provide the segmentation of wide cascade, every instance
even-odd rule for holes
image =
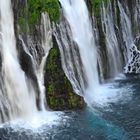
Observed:
[[[122,36],[125,43],[124,45],[125,51],[124,56],[126,60],[125,73],[139,73],[140,71],[140,67],[139,69],[140,65],[139,63],[140,57],[140,53],[135,44],[136,43],[136,39],[138,39],[139,41],[139,35],[136,36],[136,38],[135,40],[132,33],[132,27],[130,19],[125,12],[124,9],[119,1],[118,0],[118,5],[119,7],[121,20],[120,23],[121,21],[122,32]]]
[[[41,33],[41,44],[37,42],[39,47],[34,47],[37,46],[34,41],[32,37],[29,35],[27,39],[27,43],[25,43],[24,38],[20,33],[19,36],[19,40],[21,41],[22,47],[27,56],[30,61],[30,62],[28,65],[28,67],[31,67],[31,72],[29,73],[25,71],[25,74],[26,72],[28,76],[31,81],[31,83],[34,87],[35,84],[36,88],[35,86],[34,88],[36,92],[36,100],[37,108],[40,110],[44,110],[48,107],[47,106],[45,95],[44,77],[44,69],[49,51],[52,47],[52,33],[49,16],[48,15],[47,13],[42,13],[41,16],[41,23],[40,27]]]
[[[66,74],[70,80],[73,85],[77,85],[77,82],[80,88],[76,88],[77,86],[73,86],[76,92],[81,95],[85,97],[86,100],[90,101],[91,96],[94,95],[99,84],[98,74],[97,67],[97,52],[95,44],[95,39],[92,31],[91,20],[90,21],[88,10],[85,1],[83,0],[78,1],[74,0],[68,1],[70,0],[60,0],[60,2],[63,8],[64,14],[65,17],[67,21],[64,21],[58,26],[60,34],[63,38],[61,42],[61,39],[60,41],[59,34],[55,34],[55,35],[57,39],[60,50],[62,55],[63,55],[62,59],[63,63],[63,67]],[[71,77],[74,75],[75,71],[77,71],[75,78]],[[67,38],[67,31],[70,38],[71,39]],[[73,66],[72,62],[76,63]],[[81,68],[82,66],[82,70],[78,70]],[[70,54],[69,58],[67,55]],[[79,4],[80,2],[80,6],[79,8]],[[66,26],[65,28],[64,30],[64,26]],[[62,26],[63,23],[63,28]],[[61,52],[64,51],[66,52]],[[67,52],[68,54],[65,53]]]
[[[0,44],[1,48],[0,51],[1,55],[0,84],[0,118],[0,122],[11,120],[18,118],[18,117],[25,118],[25,119],[32,115],[32,114],[37,112],[37,110],[45,110],[46,103],[45,99],[44,74],[44,67],[49,50],[51,47],[51,35],[49,18],[46,13],[42,13],[42,22],[41,27],[42,37],[42,41],[41,48],[44,52],[40,63],[38,61],[38,55],[33,43],[32,42],[30,38],[28,38],[28,44],[30,44],[30,47],[27,47],[27,46],[23,40],[21,35],[19,35],[19,38],[21,42],[23,48],[22,49],[29,57],[28,56],[28,61],[32,60],[31,61],[32,67],[29,69],[33,69],[33,72],[36,78],[37,87],[35,89],[35,86],[31,79],[26,74],[22,69],[20,63],[18,51],[16,45],[15,33],[14,28],[14,24],[13,13],[12,9],[11,0],[3,0],[5,1],[0,1]],[[7,21],[8,18],[8,23]]]
[[[122,72],[127,73],[139,73],[139,52],[136,45],[136,40],[139,40],[139,36],[136,32],[136,39],[133,39],[133,34],[131,30],[132,25],[131,24],[129,13],[126,13],[129,11],[127,6],[123,8],[123,4],[118,1],[108,2],[108,4],[102,3],[100,8],[101,12],[100,11],[101,22],[97,27],[96,17],[90,18],[88,9],[84,0],[77,1],[73,0],[60,0],[61,5],[63,10],[61,19],[59,24],[54,25],[54,35],[56,38],[61,54],[61,58],[63,66],[64,71],[71,83],[76,93],[84,97],[89,104],[95,101],[97,96],[100,88],[99,79],[104,78],[114,78]],[[138,6],[136,11],[134,10],[136,20],[138,20]],[[101,40],[103,36],[105,41]],[[102,26],[99,29],[98,26]],[[78,6],[80,2],[80,7]],[[102,44],[99,42],[102,41]],[[117,20],[120,19],[120,21]]]
[[[12,11],[11,2],[10,0],[6,0],[4,1],[0,1],[0,12],[1,18],[0,22],[1,32],[0,30],[1,36],[1,57],[2,61],[1,76],[1,89],[0,93],[1,97],[0,99],[1,121],[4,121],[9,119],[13,119],[18,116],[25,116],[26,118],[26,115],[36,111],[35,96],[35,94],[32,86],[28,87],[28,82],[24,72],[22,71],[20,66],[19,63],[18,56],[16,48],[16,44],[14,32],[13,15]],[[9,19],[8,23],[7,19]]]

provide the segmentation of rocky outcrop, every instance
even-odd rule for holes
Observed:
[[[48,105],[51,109],[56,110],[61,110],[76,109],[80,109],[84,107],[85,105],[84,99],[78,95],[74,93],[74,92],[70,83],[64,73],[62,68],[60,54],[55,38],[53,38],[54,47],[50,50],[49,56],[48,56],[46,65],[45,84],[47,88],[46,89],[46,97]]]

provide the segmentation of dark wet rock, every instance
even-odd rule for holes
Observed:
[[[47,102],[49,107],[54,110],[63,110],[76,109],[80,109],[84,107],[85,106],[85,102],[84,102],[83,98],[74,93],[74,92],[70,83],[64,73],[62,68],[60,54],[59,50],[57,46],[57,44],[54,38],[53,39],[54,47],[51,49],[49,55],[47,59],[46,69],[45,80],[46,92]]]

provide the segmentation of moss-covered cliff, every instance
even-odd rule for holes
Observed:
[[[49,55],[47,59],[45,79],[45,84],[47,88],[46,91],[47,102],[49,107],[54,110],[76,109],[80,109],[84,107],[85,105],[83,98],[74,93],[74,92],[70,83],[64,73],[61,65],[61,61],[60,54],[57,44],[55,40],[55,38],[53,38],[53,42],[54,46],[50,51]]]
[[[60,7],[58,1],[59,0],[27,0],[29,1],[24,0],[22,1],[13,2],[16,7],[16,12],[15,12],[17,19],[16,19],[18,26],[19,24],[20,30],[20,31],[26,33],[30,34],[34,35],[37,29],[40,24],[41,20],[41,14],[42,12],[46,12],[48,13],[51,20],[51,22],[59,22],[60,12]]]

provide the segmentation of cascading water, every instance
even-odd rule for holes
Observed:
[[[109,60],[109,69],[108,74],[109,72],[109,77],[113,77],[113,78],[118,75],[118,74],[122,72],[123,67],[123,63],[121,51],[119,47],[118,39],[117,38],[114,27],[115,27],[115,22],[113,16],[112,8],[111,6],[111,2],[109,2],[108,6],[105,8],[104,2],[102,5],[101,12],[101,16],[102,28],[104,32],[106,41],[107,55],[108,60],[107,58],[108,62]]]
[[[44,78],[44,65],[45,67],[47,57],[49,53],[49,51],[52,47],[52,34],[50,22],[49,15],[48,17],[47,13],[42,13],[41,20],[41,44],[38,46],[41,48],[37,48],[41,51],[39,52],[43,52],[40,57],[35,46],[36,46],[29,35],[28,40],[27,46],[24,42],[21,35],[19,37],[22,43],[23,48],[26,53],[27,53],[31,60],[33,67],[33,72],[35,75],[37,82],[38,87],[39,97],[36,98],[39,98],[39,109],[44,110],[45,110],[45,106],[47,105],[45,97],[45,93]]]
[[[136,6],[134,10],[134,25],[136,29],[135,28],[136,33],[136,37],[137,36],[140,36],[139,32],[140,34],[140,27],[139,23],[140,19],[140,1],[138,0],[136,0]],[[139,37],[139,38],[140,38],[140,37]]]
[[[13,17],[12,9],[10,0],[3,0],[5,1],[0,1],[0,13],[1,21],[0,19],[1,47],[2,63],[1,78],[1,88],[2,86],[0,93],[1,97],[0,99],[1,121],[5,121],[10,119],[14,119],[17,117],[25,117],[32,113],[36,111],[35,94],[32,86],[28,87],[29,83],[25,74],[21,69],[19,63],[18,56],[16,48],[16,44],[14,32]],[[7,23],[7,19],[9,20]]]
[[[84,91],[83,90],[86,86],[86,78],[84,72],[83,63],[82,65],[81,59],[78,48],[77,47],[76,43],[73,42],[71,31],[69,26],[66,20],[63,20],[56,28],[54,24],[54,35],[56,38],[59,48],[61,55],[62,66],[66,75],[70,81],[72,85],[74,90],[77,94],[82,95]]]
[[[44,51],[44,54],[46,55],[43,56],[40,64],[39,67],[37,74],[37,76],[39,83],[41,97],[41,101],[43,110],[45,110],[44,104],[48,104],[46,103],[45,94],[44,78],[44,68],[46,63],[47,57],[49,53],[49,51],[52,47],[52,34],[51,25],[49,17],[47,13],[42,13],[42,27],[43,25],[42,29],[41,34],[42,32],[42,47]]]
[[[1,77],[0,82],[0,116],[0,122],[4,122],[10,120],[21,118],[29,119],[38,112],[38,109],[45,111],[45,106],[47,105],[45,97],[44,76],[44,68],[45,64],[49,51],[52,46],[52,34],[50,22],[48,15],[46,13],[42,13],[41,28],[41,45],[40,51],[41,49],[43,53],[41,57],[41,60],[39,60],[39,55],[37,51],[35,46],[29,36],[27,42],[29,46],[28,48],[21,36],[22,35],[19,35],[19,39],[21,42],[22,50],[29,56],[27,61],[30,61],[29,58],[31,59],[31,64],[30,66],[36,78],[35,79],[38,85],[34,85],[34,84],[30,78],[22,69],[20,65],[19,56],[16,46],[16,41],[14,31],[14,23],[12,10],[11,1],[10,0],[6,0],[4,1],[0,1],[0,44],[1,48],[0,52],[1,52],[2,63],[0,77]],[[6,22],[8,18],[9,22]],[[48,111],[48,116],[50,115]],[[51,120],[54,117],[52,116]],[[39,87],[34,87],[37,86]]]
[[[74,0],[68,1],[70,0],[60,0],[60,2],[63,8],[65,17],[67,20],[70,26],[71,31],[72,33],[73,41],[77,44],[84,70],[84,74],[86,75],[87,87],[84,87],[83,91],[85,99],[90,101],[92,96],[96,91],[97,86],[98,88],[99,83],[97,67],[97,55],[94,37],[92,32],[92,28],[88,13],[88,11],[85,3],[84,0],[80,0],[78,1]],[[68,49],[67,47],[68,50],[75,49],[73,48],[69,48],[67,44]],[[67,57],[63,57],[63,59],[67,59]],[[59,45],[61,44],[59,43],[58,43]],[[67,66],[62,66],[65,67]],[[80,3],[80,7],[79,5]],[[64,39],[63,41],[65,41]]]
[[[32,113],[38,111],[36,109],[45,110],[46,101],[45,100],[44,73],[44,68],[47,56],[52,45],[52,33],[50,21],[48,16],[46,13],[42,13],[41,28],[41,42],[40,48],[36,48],[34,43],[32,37],[28,36],[26,44],[21,34],[19,36],[24,52],[30,57],[33,71],[38,86],[34,88],[32,81],[21,68],[19,63],[18,57],[18,53],[16,49],[16,45],[14,33],[13,20],[12,10],[10,0],[6,0],[5,2],[0,2],[1,7],[0,8],[1,20],[0,24],[1,34],[1,52],[2,58],[1,81],[1,104],[2,118],[11,119],[18,116],[25,116]],[[95,40],[95,34],[92,28],[91,23],[86,5],[84,0],[77,1],[73,0],[60,0],[63,10],[64,14],[59,25],[54,26],[54,36],[55,36],[61,53],[61,57],[63,68],[68,78],[71,82],[74,89],[76,93],[84,97],[88,104],[93,103],[93,99],[97,94],[94,93],[98,92],[99,84],[97,60],[97,48]],[[114,27],[115,22],[113,18],[113,14],[111,6],[111,2],[108,9],[103,6],[101,14],[102,20],[102,26],[106,39],[107,55],[109,62],[110,76],[113,77],[121,71],[122,67],[122,60],[116,33]],[[126,51],[129,53],[126,56],[127,60],[132,54],[131,51],[132,49],[137,50],[134,46],[133,39],[131,31],[131,26],[129,20],[122,7],[120,3],[118,3],[120,11],[121,22],[123,38],[126,44]],[[6,22],[7,17],[9,16],[10,22]],[[6,12],[1,8],[5,6]],[[38,53],[38,49],[40,50],[41,54]],[[22,102],[26,99],[26,103]],[[8,111],[4,111],[6,107]],[[80,1],[80,7],[78,6]],[[39,89],[36,91],[37,87]],[[39,105],[35,104],[39,103]]]
[[[133,38],[132,30],[131,25],[132,27],[131,22],[129,18],[125,12],[122,6],[118,0],[118,5],[119,7],[121,20],[120,23],[121,21],[121,26],[123,39],[125,43],[124,46],[125,44],[124,48],[126,49],[126,53],[124,55],[126,59],[126,63],[127,63],[125,67],[125,73],[139,73],[140,71],[140,63],[139,65],[140,57],[140,51],[138,50],[136,45],[134,44],[135,40]]]
[[[124,57],[127,58],[131,58],[131,54],[130,49],[132,48],[133,44],[133,38],[131,28],[131,23],[129,18],[126,14],[122,6],[118,0],[118,4],[120,12],[121,22],[120,20],[121,24],[121,27],[122,31],[123,39],[125,43],[126,51],[125,55],[128,55]]]

